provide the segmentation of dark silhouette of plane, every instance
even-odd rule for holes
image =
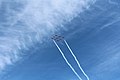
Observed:
[[[65,38],[62,36],[58,35],[54,35],[50,38],[56,41],[61,41]]]

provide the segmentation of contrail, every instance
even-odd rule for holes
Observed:
[[[74,69],[70,63],[69,63],[64,54],[56,42],[53,40],[54,43],[60,52],[62,56],[67,64],[71,69],[74,73],[79,79],[79,80],[83,80],[82,79]]]
[[[77,64],[84,75],[87,79],[88,80],[89,80],[89,78],[82,68],[78,60],[71,49],[66,40],[64,40],[64,41],[71,53],[77,63]]]

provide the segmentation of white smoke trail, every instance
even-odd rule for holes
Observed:
[[[20,55],[23,54],[22,51],[23,50],[29,49],[29,47],[34,46],[34,43],[39,42],[43,43],[44,38],[49,36],[56,31],[57,31],[62,28],[62,29],[66,28],[61,26],[62,25],[67,22],[68,22],[78,15],[78,14],[82,12],[87,8],[89,7],[91,3],[93,3],[94,0],[0,0],[0,41],[0,71],[4,70],[7,65],[11,65],[13,64],[20,59]]]
[[[68,44],[66,40],[64,40],[64,41],[72,55],[77,63],[77,64],[79,68],[87,79],[88,80],[89,80],[89,78],[82,68],[78,60],[73,52]]]
[[[67,64],[71,69],[77,77],[81,80],[82,80],[80,76],[78,74],[74,69],[70,63],[69,63],[64,54],[56,42],[53,40],[54,43],[60,52],[62,56]]]

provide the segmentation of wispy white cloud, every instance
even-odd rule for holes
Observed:
[[[120,22],[120,17],[117,18],[117,19],[110,22],[101,27],[101,29],[103,29],[109,27],[114,24],[118,22]]]
[[[17,61],[19,59],[19,55],[22,54],[21,51],[22,49],[26,49],[31,46],[32,43],[33,45],[33,42],[38,42],[36,41],[42,42],[44,37],[46,37],[58,30],[65,27],[62,26],[65,23],[70,21],[75,17],[81,12],[83,12],[83,10],[89,7],[92,2],[93,4],[94,0],[5,0],[3,4],[5,5],[0,5],[1,11],[3,6],[4,6],[4,11],[0,14],[5,14],[1,17],[3,17],[5,21],[0,21],[1,25],[0,23],[0,71],[4,69],[7,66],[5,65],[10,65]],[[0,2],[1,4],[1,0]]]
[[[113,0],[112,0],[107,1],[111,4],[118,5],[118,3]]]
[[[99,73],[103,73],[106,74],[104,73],[108,71],[111,72],[115,71],[119,69],[119,63],[120,63],[119,59],[120,55],[118,51],[117,53],[114,53],[116,54],[106,60],[100,63],[97,67],[97,68],[96,72]],[[98,75],[99,75],[99,74],[98,73]]]
[[[96,62],[98,62],[91,70],[93,73],[94,74],[98,77],[101,77],[101,75],[105,77],[107,76],[105,75],[109,75],[109,76],[114,74],[112,73],[116,74],[119,72],[117,72],[119,69],[120,60],[119,62],[120,52],[120,44],[118,43],[119,40],[115,42],[114,40],[112,44],[112,42],[109,42],[109,45],[105,44],[107,45],[102,48],[105,48],[101,51],[98,51],[103,55],[99,57],[103,57],[101,58]]]

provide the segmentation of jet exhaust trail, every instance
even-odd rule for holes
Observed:
[[[53,41],[54,43],[60,52],[62,56],[67,64],[71,69],[74,73],[79,79],[79,80],[83,80],[82,79],[75,70],[72,66],[68,61],[64,54],[54,39]]]
[[[82,68],[77,58],[68,44],[66,40],[64,40],[64,41],[68,48],[75,60],[79,68],[87,79],[88,80],[89,80],[89,78]]]

